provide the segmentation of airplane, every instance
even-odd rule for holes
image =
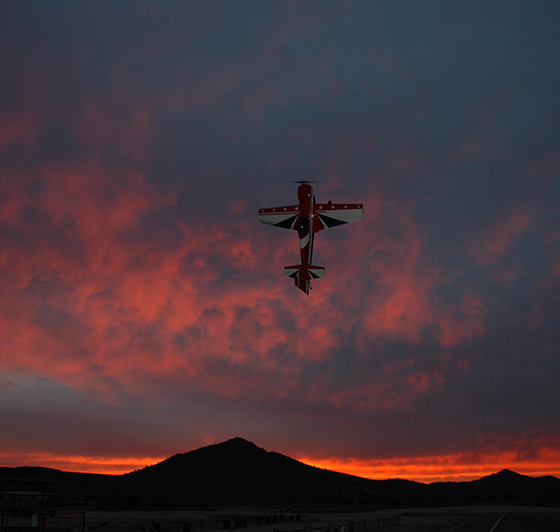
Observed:
[[[324,277],[326,268],[312,264],[314,234],[321,230],[356,221],[363,220],[363,204],[352,204],[348,203],[334,204],[330,201],[326,203],[316,203],[311,181],[294,181],[300,184],[298,188],[298,195],[299,205],[259,209],[258,217],[261,223],[279,227],[297,230],[300,243],[301,264],[284,267],[285,275],[294,279],[295,285],[308,295],[312,279]]]

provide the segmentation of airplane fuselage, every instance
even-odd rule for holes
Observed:
[[[305,183],[300,185],[298,189],[299,211],[299,216],[297,220],[297,229],[299,237],[300,247],[301,264],[305,269],[312,263],[312,259],[314,236],[315,231],[313,226],[314,218],[314,197],[312,188],[309,184]]]
[[[311,280],[324,277],[326,268],[312,264],[312,258],[315,232],[332,227],[363,219],[363,204],[334,204],[330,202],[316,205],[312,186],[307,182],[303,182],[298,188],[298,205],[259,209],[259,219],[261,223],[289,229],[297,230],[300,244],[300,255],[301,263],[284,267],[285,275],[294,279],[295,285],[308,295],[311,284]]]

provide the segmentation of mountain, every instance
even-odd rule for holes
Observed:
[[[506,470],[471,482],[445,482],[426,484],[398,479],[378,481],[330,471],[307,465],[279,453],[264,450],[253,443],[240,438],[234,438],[228,441],[173,456],[157,464],[120,476],[71,473],[43,468],[0,468],[0,488],[5,491],[20,489],[45,491],[54,494],[48,502],[51,507],[71,507],[107,509],[195,509],[244,504],[306,506],[337,508],[347,507],[358,508],[506,503],[525,504],[560,504],[560,479],[553,477],[532,478]]]
[[[433,493],[435,498],[439,497],[447,501],[458,501],[465,500],[471,503],[492,504],[555,505],[560,504],[560,479],[552,476],[530,477],[505,469],[500,472],[483,477],[478,480],[467,482],[456,482],[434,483],[428,486]]]
[[[309,466],[279,453],[267,451],[241,438],[235,438],[225,442],[174,456],[160,463],[123,476],[124,483],[139,497],[144,497],[155,489],[169,498],[220,504],[281,504],[292,503],[314,504],[321,503],[342,504],[358,501],[380,503],[383,496],[373,490],[374,481]]]

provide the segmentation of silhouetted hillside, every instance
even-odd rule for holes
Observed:
[[[380,495],[373,490],[373,481],[317,468],[307,465],[276,452],[269,452],[241,438],[235,438],[225,442],[174,456],[160,463],[126,475],[122,478],[129,488],[140,497],[144,497],[156,487],[159,493],[177,501],[182,498],[187,501],[204,501],[217,504],[235,504],[250,503],[259,504],[304,503],[315,504],[319,503],[344,504],[359,500],[370,504],[382,502]]]
[[[2,494],[2,507],[11,507],[8,492],[19,491],[42,493],[48,494],[45,501],[45,507],[73,507],[77,505],[84,507],[91,501],[97,501],[104,497],[104,493],[118,493],[120,477],[112,475],[67,472],[49,468],[24,466],[13,468],[0,467],[0,490]],[[21,502],[24,507],[28,502],[24,496]]]
[[[534,478],[519,474],[506,469],[497,473],[489,475],[478,480],[467,482],[457,482],[435,483],[428,486],[432,491],[435,499],[440,499],[448,503],[465,501],[469,503],[494,504],[494,503],[536,505],[560,505],[560,479],[552,476],[547,476]]]
[[[152,466],[120,476],[71,473],[45,468],[0,468],[0,485],[3,491],[18,489],[46,491],[55,495],[48,503],[53,507],[67,507],[161,509],[187,509],[246,504],[368,508],[398,506],[430,506],[454,504],[487,504],[496,503],[560,505],[560,480],[554,477],[532,478],[506,470],[471,482],[445,482],[426,484],[398,479],[377,481],[316,468],[275,452],[269,452],[242,438],[235,438],[225,442],[176,455]]]

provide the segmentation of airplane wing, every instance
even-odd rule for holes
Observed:
[[[320,203],[314,205],[314,212],[320,220],[320,224],[314,224],[316,232],[317,231],[356,221],[362,220],[363,216],[363,204],[344,204]]]
[[[295,223],[299,213],[299,205],[294,205],[292,206],[284,206],[280,207],[259,209],[259,221],[262,223],[280,227],[292,229],[295,227]]]

